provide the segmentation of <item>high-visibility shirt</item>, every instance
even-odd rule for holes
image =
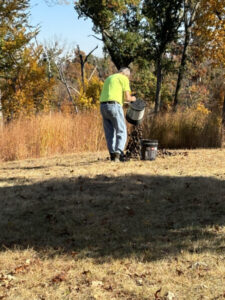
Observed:
[[[102,91],[100,97],[100,102],[111,101],[116,101],[120,104],[123,105],[124,101],[124,92],[129,91],[131,91],[128,77],[120,73],[117,73],[110,76],[105,80]]]

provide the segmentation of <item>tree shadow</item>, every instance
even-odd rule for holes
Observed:
[[[224,213],[225,209],[225,181],[207,177],[180,177],[129,175],[118,177],[109,177],[100,175],[93,178],[81,177],[51,180],[29,185],[19,185],[11,187],[4,187],[0,189],[0,245],[2,252],[7,248],[12,249],[16,246],[22,248],[31,247],[41,252],[51,248],[64,253],[73,253],[77,258],[85,256],[94,257],[101,263],[105,259],[137,256],[147,261],[159,259],[169,256],[177,256],[181,251],[198,252],[210,251],[225,252],[225,237],[220,233],[221,227],[225,225]]]

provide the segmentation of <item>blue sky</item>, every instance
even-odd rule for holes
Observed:
[[[73,7],[73,0],[68,0],[68,4],[56,5],[48,6],[44,0],[30,0],[31,7],[30,11],[31,13],[30,20],[32,25],[40,24],[40,32],[37,39],[41,42],[46,41],[52,41],[56,38],[59,39],[62,44],[65,42],[68,47],[73,47],[75,48],[78,43],[81,49],[87,53],[97,46],[99,47],[93,54],[97,56],[102,56],[102,43],[98,40],[93,37],[89,37],[89,35],[94,34],[92,30],[92,24],[90,20],[78,19],[78,16]]]

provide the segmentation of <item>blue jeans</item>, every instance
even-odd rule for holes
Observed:
[[[123,111],[122,106],[118,103],[101,103],[100,109],[103,119],[103,125],[108,149],[110,153],[119,153],[121,154],[124,150],[127,138],[127,132],[125,120]]]

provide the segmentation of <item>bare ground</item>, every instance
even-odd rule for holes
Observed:
[[[0,299],[20,300],[79,299],[85,300],[98,299],[147,299],[180,299],[190,300],[205,299],[225,299],[225,149],[212,150],[174,151],[176,155],[158,157],[154,162],[133,161],[122,163],[112,163],[106,160],[106,153],[95,153],[70,155],[46,159],[28,160],[0,164]]]

